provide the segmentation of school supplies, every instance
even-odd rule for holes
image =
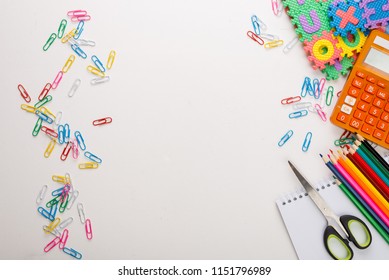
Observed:
[[[327,221],[327,226],[324,232],[324,245],[329,254],[335,259],[340,260],[349,260],[353,258],[353,251],[349,244],[350,240],[358,249],[365,249],[369,247],[372,240],[370,231],[366,224],[363,221],[356,217],[351,215],[347,215],[337,216],[315,190],[312,186],[290,161],[288,161],[290,166],[304,188],[307,192],[308,196],[312,199]]]
[[[375,29],[368,38],[346,82],[342,92],[335,106],[330,119],[332,123],[345,129],[359,134],[365,138],[380,145],[385,148],[389,148],[389,104],[387,101],[389,97],[388,87],[389,85],[389,35]]]

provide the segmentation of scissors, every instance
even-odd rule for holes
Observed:
[[[324,232],[324,244],[327,251],[331,257],[337,260],[351,260],[354,254],[349,242],[350,240],[358,249],[365,249],[370,246],[372,239],[371,232],[365,223],[360,219],[354,216],[350,215],[337,216],[330,208],[324,200],[319,194],[289,160],[288,162],[291,168],[310,197],[325,217],[327,221],[327,226]]]

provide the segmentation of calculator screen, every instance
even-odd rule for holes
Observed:
[[[389,55],[372,47],[369,51],[369,52],[365,59],[364,63],[368,64],[376,68],[389,74]]]

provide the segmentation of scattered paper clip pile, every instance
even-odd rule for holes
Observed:
[[[52,198],[42,206],[38,205],[42,205],[49,187],[44,184],[37,197],[36,202],[39,207],[37,209],[42,216],[48,220],[48,225],[43,225],[43,231],[47,234],[51,234],[55,236],[44,248],[44,252],[47,253],[58,245],[60,250],[74,258],[78,259],[82,259],[82,254],[74,249],[66,246],[69,236],[68,226],[74,221],[73,217],[61,217],[66,211],[70,211],[79,195],[79,191],[74,189],[69,173],[66,173],[65,176],[55,175],[51,176],[53,181],[59,183],[61,187],[52,191],[51,194]],[[92,226],[90,218],[86,219],[83,204],[78,202],[77,206],[78,214],[80,218],[80,222],[85,225],[85,230],[86,238],[90,241],[93,237]]]
[[[296,96],[288,97],[281,100],[281,105],[292,105],[293,112],[289,113],[289,119],[296,119],[308,116],[310,113],[316,115],[320,117],[322,121],[327,122],[327,114],[325,109],[331,106],[332,101],[334,96],[334,90],[333,86],[329,86],[329,87],[325,89],[326,79],[322,78],[320,80],[316,78],[312,79],[306,76],[302,86],[300,95]],[[307,132],[302,145],[302,151],[307,152],[311,143],[312,137],[312,132]],[[293,130],[289,130],[280,140],[278,143],[278,146],[282,146],[291,138],[293,134]],[[309,97],[312,101],[306,101]]]
[[[280,40],[278,36],[270,34],[264,33],[262,32],[267,29],[267,25],[255,15],[251,16],[251,20],[253,27],[254,32],[252,31],[247,31],[247,36],[260,45],[267,49],[274,48],[283,45],[283,40]],[[265,43],[264,39],[268,41]]]

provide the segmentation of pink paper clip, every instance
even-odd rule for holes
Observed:
[[[58,133],[54,130],[45,126],[42,126],[41,129],[44,133],[54,138],[58,138]]]
[[[44,87],[38,98],[38,100],[41,100],[46,97],[52,87],[51,83],[47,83]]]
[[[323,91],[326,81],[326,80],[325,78],[321,78],[320,81],[319,86],[319,88],[320,92],[319,90],[319,95],[321,95]]]
[[[52,89],[56,89],[58,86],[58,85],[62,79],[63,75],[63,72],[61,71],[59,71],[57,75],[52,84]]]
[[[279,0],[271,0],[272,6],[272,8],[274,15],[278,16],[281,13],[282,7],[279,2]]]
[[[56,246],[60,241],[60,237],[57,237],[54,239],[49,243],[45,246],[44,251],[45,252],[47,253],[48,252]]]
[[[24,85],[19,84],[18,87],[18,89],[20,93],[24,100],[28,103],[32,100],[31,99],[29,95],[23,86]]]
[[[66,184],[63,188],[60,199],[60,202],[64,202],[66,200],[70,190],[70,185],[68,184]]]
[[[86,14],[85,15],[77,16],[72,16],[71,19],[72,22],[89,21],[91,18],[91,16]]]
[[[256,34],[251,31],[248,31],[247,34],[248,37],[252,39],[252,40],[256,42],[260,45],[263,45],[264,44],[264,40],[261,38]]]
[[[69,143],[68,141],[61,155],[60,159],[63,161],[65,161],[66,160],[68,156],[72,146],[72,142],[69,141]]]
[[[83,10],[71,10],[73,11],[68,11],[67,15],[70,17],[74,17],[72,16],[76,17],[83,16],[87,15],[87,11]]]
[[[281,104],[285,105],[290,104],[297,102],[298,102],[302,99],[301,98],[300,96],[293,96],[295,97],[291,97],[285,98],[281,100]]]
[[[62,249],[65,247],[68,237],[68,231],[69,230],[65,229],[62,234],[60,239],[59,248]]]
[[[322,108],[319,104],[315,104],[314,107],[322,120],[325,122],[327,119],[326,113],[324,112]]]
[[[78,143],[76,139],[73,139],[72,142],[72,157],[75,159],[77,159],[79,155],[79,152]]]
[[[97,126],[110,123],[112,122],[112,118],[110,117],[105,117],[107,118],[103,118],[95,120],[94,120],[92,124],[95,126]]]
[[[85,225],[86,235],[88,240],[91,240],[93,236],[92,232],[92,228],[90,219],[86,219],[85,221]]]

